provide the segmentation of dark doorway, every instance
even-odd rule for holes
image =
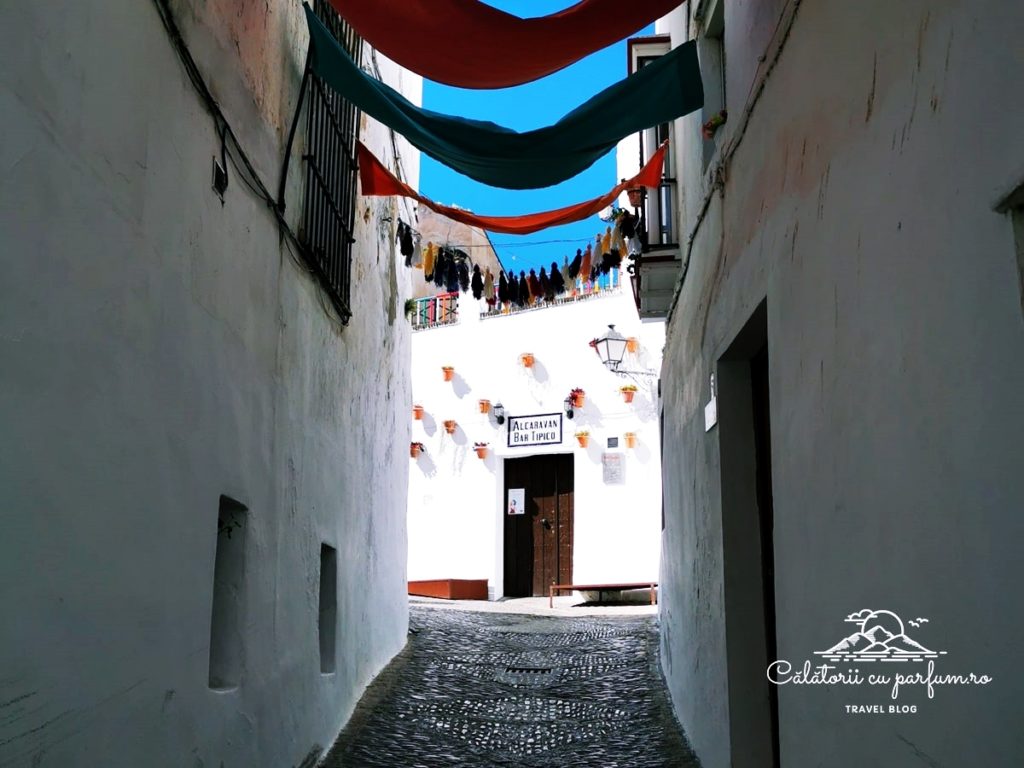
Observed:
[[[721,461],[722,525],[725,590],[726,642],[728,672],[732,765],[736,768],[764,768],[780,766],[777,688],[766,680],[766,666],[777,658],[774,522],[771,458],[771,434],[767,308],[762,302],[718,362],[719,444]]]
[[[504,535],[504,595],[510,597],[547,596],[549,584],[572,582],[573,512],[573,455],[559,454],[505,460],[504,503],[507,511],[510,489],[524,489],[525,513],[517,515],[505,514]]]

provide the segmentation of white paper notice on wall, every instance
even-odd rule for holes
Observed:
[[[525,514],[525,488],[508,489],[508,502],[507,515],[518,515]]]
[[[603,481],[606,484],[624,484],[624,462],[622,453],[602,453]]]
[[[711,399],[705,407],[705,431],[708,432],[717,424],[718,415],[717,408],[717,397],[715,375],[713,372],[710,377],[710,383]]]
[[[710,431],[717,423],[718,414],[717,413],[717,398],[712,398],[710,402],[705,407],[704,415],[705,417],[705,432]]]

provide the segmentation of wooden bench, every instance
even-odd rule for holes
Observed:
[[[556,592],[561,591],[598,591],[600,603],[603,591],[619,591],[635,589],[649,588],[651,605],[656,604],[656,594],[657,582],[641,582],[639,583],[617,583],[595,584],[552,584],[549,588],[549,608],[553,608],[553,598]]]

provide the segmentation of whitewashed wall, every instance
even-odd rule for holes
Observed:
[[[405,543],[410,333],[401,313],[409,282],[379,221],[394,213],[390,202],[360,202],[353,267],[353,320],[344,330],[326,314],[311,276],[295,266],[264,203],[253,198],[232,166],[223,206],[210,189],[211,159],[220,149],[213,123],[185,76],[152,2],[93,1],[6,5],[0,13],[0,266],[0,705],[0,766],[266,766],[306,766],[333,740],[368,682],[404,644],[406,635]],[[274,189],[305,55],[305,26],[298,4],[234,2],[214,4],[175,2],[175,12],[201,69],[260,173]],[[247,505],[241,682],[232,692],[207,688],[218,499],[223,493]],[[337,670],[321,675],[317,633],[319,549],[324,541],[338,552]],[[302,210],[302,130],[291,170],[288,214],[296,222]],[[418,100],[419,80],[382,61],[384,77]],[[392,143],[380,128],[364,121],[364,138],[386,160]],[[417,157],[407,153],[402,166],[415,174]]]
[[[410,579],[461,578],[488,579],[493,596],[503,595],[503,459],[551,452],[574,454],[575,490],[574,581],[649,581],[657,578],[660,534],[661,492],[656,377],[639,378],[639,390],[632,404],[626,404],[617,388],[630,381],[608,372],[588,343],[614,323],[621,333],[642,340],[637,356],[628,355],[623,368],[659,370],[663,337],[663,324],[640,324],[629,288],[565,306],[534,310],[505,317],[480,319],[478,303],[466,294],[461,297],[459,325],[416,332],[413,338],[413,401],[426,409],[423,421],[412,421],[412,439],[424,443],[427,452],[411,462],[408,518]],[[563,399],[574,386],[586,390],[586,405],[565,422],[561,446],[508,449],[506,427],[479,413],[480,398],[504,404],[508,416],[563,412]],[[601,458],[608,437],[619,437],[625,460],[625,485],[606,485],[603,481]],[[479,460],[472,447],[477,440],[491,443],[488,459]],[[581,449],[573,433],[578,429],[590,430],[590,446]],[[622,437],[627,430],[638,433],[637,447],[626,449]],[[536,359],[533,369],[525,369],[518,360],[523,352],[532,352]],[[443,382],[441,366],[454,365],[455,381]],[[459,425],[455,435],[447,435],[442,422],[454,418]]]
[[[1024,765],[1024,678],[1020,673],[1021,611],[1011,609],[1020,581],[1024,499],[1020,436],[1024,431],[1024,327],[1013,225],[997,203],[1024,181],[1024,111],[1020,97],[1024,8],[1015,2],[764,2],[724,1],[728,121],[719,138],[738,142],[745,108],[757,98],[741,141],[714,191],[715,158],[703,174],[699,114],[676,123],[683,243],[694,237],[689,270],[668,324],[664,366],[665,537],[662,564],[662,661],[677,713],[705,768],[768,765],[769,756],[730,736],[730,698],[763,684],[763,668],[730,675],[727,652],[739,614],[727,611],[729,554],[723,551],[723,503],[731,478],[723,472],[722,429],[737,413],[720,408],[718,427],[705,432],[704,409],[719,360],[760,302],[767,302],[778,655],[800,664],[844,635],[843,616],[868,606],[931,619],[915,631],[917,641],[945,651],[938,672],[989,674],[991,685],[940,688],[930,700],[919,685],[899,698],[917,713],[851,715],[846,704],[888,705],[890,693],[862,686],[787,686],[778,690],[782,765],[899,768],[912,765]],[[685,14],[714,3],[688,3],[669,18],[675,45],[693,33]],[[697,225],[706,198],[708,216]]]

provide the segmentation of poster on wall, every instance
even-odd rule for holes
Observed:
[[[624,462],[622,453],[602,453],[603,481],[606,484],[624,484]]]
[[[525,488],[508,489],[507,515],[518,515],[525,514]]]

